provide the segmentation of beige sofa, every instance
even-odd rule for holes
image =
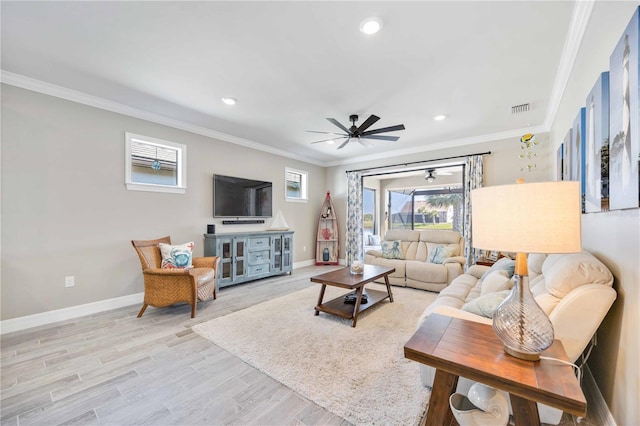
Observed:
[[[385,258],[381,250],[368,250],[365,255],[365,264],[393,267],[397,270],[389,277],[391,285],[404,286],[433,291],[439,291],[445,288],[453,279],[462,274],[465,262],[464,254],[464,239],[458,231],[434,230],[392,230],[387,232],[381,244],[393,241],[400,241],[403,255],[399,258]],[[438,246],[444,246],[452,252],[449,257],[445,258],[441,264],[429,262],[430,256]]]
[[[580,365],[584,362],[578,360],[592,338],[616,298],[616,291],[612,288],[613,276],[606,266],[589,253],[584,252],[572,254],[529,255],[528,260],[530,287],[536,301],[549,317],[554,327],[555,339],[561,340],[570,361]],[[497,274],[502,273],[494,270],[481,279],[490,268],[486,266],[472,265],[466,273],[458,277],[445,289],[441,292],[433,303],[428,306],[419,320],[420,325],[431,312],[488,324],[492,322],[490,317],[497,301],[485,304],[481,312],[489,317],[478,315],[469,311],[477,311],[483,299],[487,302],[500,297],[490,287],[496,288],[496,283],[505,283]],[[558,424],[563,414],[560,410],[539,404],[540,422],[551,424]],[[420,365],[421,378],[424,385],[430,387],[433,382],[435,371],[432,367]],[[461,377],[458,384],[458,392],[466,394],[473,382]],[[509,292],[500,287],[501,294]]]

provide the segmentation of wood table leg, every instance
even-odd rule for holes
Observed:
[[[384,277],[386,286],[390,301],[390,303],[393,303],[393,297],[389,280],[388,275],[389,274],[385,274]]]
[[[513,394],[509,394],[513,411],[514,421],[516,426],[539,426],[540,422],[537,404],[533,401],[531,401]]]
[[[317,306],[319,306],[323,303],[322,302],[326,288],[326,284],[322,284],[318,299]],[[316,308],[314,316],[318,316],[319,314],[319,312]]]
[[[357,295],[356,302],[354,306],[352,327],[356,327],[357,318],[359,314],[359,309],[361,304],[361,300],[364,289],[364,285],[362,285],[357,288]]]
[[[453,414],[450,408],[449,401],[449,397],[456,389],[459,376],[437,369],[435,375],[427,413],[421,424],[432,426],[450,425],[453,418]]]

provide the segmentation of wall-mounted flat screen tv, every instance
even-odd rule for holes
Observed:
[[[272,217],[272,182],[246,179],[235,177],[214,174],[213,181],[214,217]]]

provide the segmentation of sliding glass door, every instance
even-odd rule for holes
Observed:
[[[462,187],[450,187],[452,188],[409,190],[388,190],[388,209],[390,213],[388,219],[388,229],[441,229],[463,231],[463,216],[464,200]]]

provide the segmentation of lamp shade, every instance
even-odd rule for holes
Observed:
[[[473,190],[471,194],[472,216],[472,241],[474,247],[493,251],[535,253],[569,253],[581,251],[581,204],[579,182],[569,181],[524,183],[509,185],[485,187]]]

